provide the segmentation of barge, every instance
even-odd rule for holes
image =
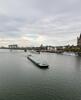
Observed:
[[[37,66],[41,68],[48,68],[49,65],[45,63],[43,63],[39,60],[35,60],[35,58],[33,58],[30,54],[27,58],[33,63]]]

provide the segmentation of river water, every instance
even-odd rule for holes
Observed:
[[[37,67],[27,59],[27,53],[26,53],[22,51],[16,51],[4,50],[0,50],[0,100],[81,100],[81,57],[75,56],[71,56],[58,54],[50,53],[41,53],[40,55],[42,60],[43,58],[49,65],[49,69],[41,69]],[[38,55],[40,54],[35,54]]]

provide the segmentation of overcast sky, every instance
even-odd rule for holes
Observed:
[[[37,46],[41,44],[48,45],[60,45],[75,44],[76,46],[76,39],[79,35],[81,31],[81,0],[0,0],[0,46],[4,45],[13,44],[17,43],[18,45],[23,46]]]

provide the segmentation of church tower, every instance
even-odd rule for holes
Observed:
[[[81,46],[81,33],[79,38],[78,36],[77,39],[77,46]]]

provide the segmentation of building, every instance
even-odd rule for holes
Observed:
[[[77,46],[81,46],[81,33],[79,38],[78,36],[77,39]]]
[[[16,44],[12,44],[14,45],[8,45],[9,48],[18,48],[18,45]]]
[[[47,46],[47,50],[50,51],[55,51],[57,49],[55,47],[51,46]]]

